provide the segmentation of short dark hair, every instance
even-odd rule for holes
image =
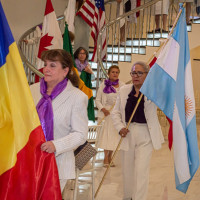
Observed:
[[[69,31],[69,37],[71,42],[73,42],[75,38],[75,36],[73,32]]]
[[[120,70],[118,66],[116,65],[112,65],[108,70],[108,75],[110,73],[112,69],[118,69],[118,70],[120,74]]]
[[[78,56],[81,50],[85,50],[84,51],[86,54],[86,60],[88,60],[89,55],[87,50],[83,47],[79,47],[75,52],[74,54],[74,58],[77,59],[78,59]]]
[[[52,61],[59,61],[61,64],[63,69],[68,68],[69,68],[69,71],[66,77],[67,78],[71,81],[74,86],[79,86],[79,78],[76,73],[73,66],[73,62],[71,54],[66,51],[67,50],[59,49],[50,49],[52,50],[43,51],[41,55],[42,62],[43,61],[49,60]]]

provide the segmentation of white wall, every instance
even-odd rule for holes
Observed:
[[[42,22],[43,22],[44,12],[45,12],[46,0],[1,0],[2,5],[12,32],[14,37],[16,41],[17,42],[22,34],[27,30],[32,27]],[[67,0],[52,0],[52,3],[57,16],[59,16],[63,14],[66,6],[67,4]]]
[[[193,62],[193,59],[200,59],[200,41],[199,37],[200,29],[200,24],[193,24],[192,27],[192,31],[188,33],[189,42],[190,52],[191,64],[193,72],[194,85],[194,89],[200,91],[200,80],[199,76],[200,72],[200,62]],[[131,80],[130,73],[131,68],[134,62],[135,63],[137,61],[142,61],[147,62],[153,55],[156,51],[158,47],[146,47],[146,55],[144,55],[132,54],[132,61],[130,62],[119,62],[120,74],[119,79],[124,82]]]

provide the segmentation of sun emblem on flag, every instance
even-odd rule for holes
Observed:
[[[193,104],[191,99],[187,96],[185,96],[185,115],[187,119],[190,115],[193,109]]]

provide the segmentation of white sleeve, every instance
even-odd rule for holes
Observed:
[[[96,101],[96,105],[99,111],[102,111],[100,110],[104,107],[102,103],[102,97],[103,91],[104,83],[102,83],[99,88],[97,92]]]
[[[117,97],[115,105],[112,112],[111,111],[111,115],[113,122],[114,126],[118,132],[123,128],[125,128],[125,126],[122,120],[121,105],[121,101],[120,92],[119,92]]]

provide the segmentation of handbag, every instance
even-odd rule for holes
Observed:
[[[83,145],[81,145],[74,151],[75,159],[75,166],[80,170],[84,167],[91,158],[97,154],[97,152],[95,148],[93,147],[92,146],[87,140]]]

